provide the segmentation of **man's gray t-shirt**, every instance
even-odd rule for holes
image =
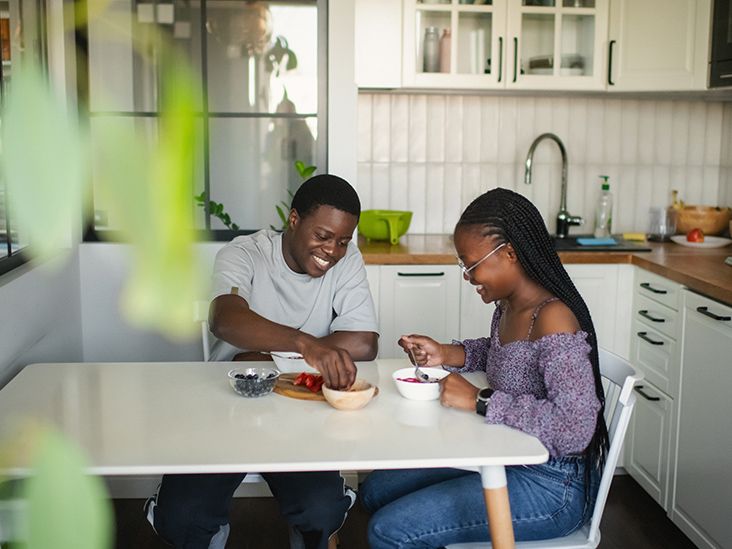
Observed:
[[[374,304],[369,288],[362,256],[354,242],[349,242],[345,256],[321,277],[316,278],[292,271],[285,262],[282,249],[282,234],[271,230],[262,230],[254,234],[237,237],[218,252],[214,266],[212,300],[221,295],[236,293],[248,302],[250,309],[271,321],[297,329],[316,337],[323,337],[337,331],[366,331],[378,333]],[[226,361],[245,349],[239,349],[218,339],[212,346],[211,361]]]

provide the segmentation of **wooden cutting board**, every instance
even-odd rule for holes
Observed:
[[[294,385],[294,381],[300,373],[281,373],[274,388],[275,393],[291,398],[304,400],[321,401],[325,401],[325,398],[321,390],[315,393],[303,385]]]

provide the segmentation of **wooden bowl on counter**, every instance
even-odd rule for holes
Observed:
[[[676,211],[676,229],[678,234],[685,234],[695,228],[701,229],[705,235],[717,235],[722,233],[727,227],[731,217],[732,211],[728,208],[708,206],[686,206]]]

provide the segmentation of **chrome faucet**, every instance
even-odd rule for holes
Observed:
[[[568,166],[566,150],[562,142],[558,136],[553,133],[543,133],[536,138],[531,145],[528,152],[525,164],[525,175],[524,180],[525,184],[530,185],[532,181],[532,169],[533,157],[535,150],[540,142],[545,139],[551,139],[557,144],[560,150],[562,161],[561,195],[560,202],[560,208],[556,220],[556,235],[559,239],[568,237],[569,227],[573,225],[581,225],[585,222],[581,216],[572,216],[567,210],[567,180]]]

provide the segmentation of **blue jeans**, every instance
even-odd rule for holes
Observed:
[[[360,496],[365,507],[372,515],[369,525],[368,534],[371,549],[439,548],[449,544],[486,541],[490,539],[481,479],[478,473],[454,469],[422,469],[410,470],[376,471],[370,474],[361,487]],[[505,467],[514,532],[517,541],[548,539],[567,535],[578,529],[590,518],[600,475],[593,471],[589,502],[585,498],[584,457],[551,458],[546,464],[531,466],[517,466]]]

